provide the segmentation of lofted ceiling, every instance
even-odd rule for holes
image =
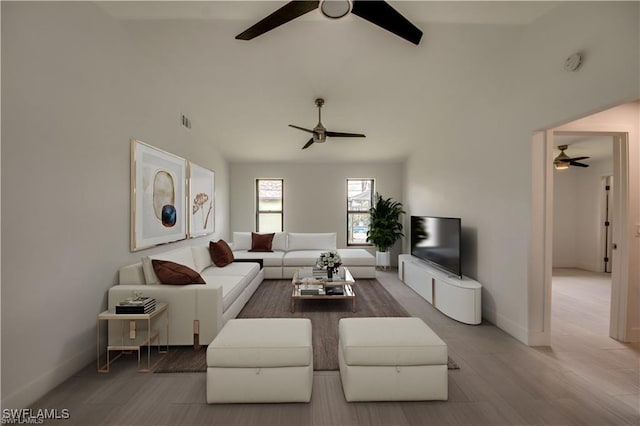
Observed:
[[[456,113],[461,104],[468,108],[485,107],[474,93],[474,86],[482,86],[493,72],[487,64],[493,55],[500,57],[500,44],[509,43],[509,31],[531,23],[557,6],[558,2],[430,2],[388,2],[426,33],[418,47],[353,15],[330,21],[314,11],[250,41],[234,40],[236,35],[286,3],[282,1],[138,2],[115,1],[98,3],[99,7],[121,22],[150,63],[164,71],[156,76],[158,83],[177,91],[175,97],[196,128],[216,145],[228,161],[289,161],[312,162],[345,161],[393,162],[406,160],[418,144],[447,142],[429,140],[429,127]],[[325,99],[321,122],[332,131],[365,133],[366,139],[332,139],[303,151],[302,147],[309,138],[307,133],[290,128],[288,123],[312,129],[317,124],[317,112],[313,99],[320,97]],[[471,36],[460,25],[477,30],[490,41],[496,40],[495,47],[481,40],[478,49],[467,45]],[[474,82],[470,72],[479,74],[481,80]]]

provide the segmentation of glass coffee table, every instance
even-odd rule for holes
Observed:
[[[292,281],[293,290],[291,296],[291,313],[295,312],[295,305],[297,300],[307,300],[311,299],[326,300],[339,300],[350,299],[352,302],[352,311],[356,312],[356,295],[354,289],[355,281],[347,267],[340,267],[338,272],[334,274],[332,278],[327,278],[325,270],[323,275],[314,272],[313,268],[309,267],[307,268],[299,268],[294,274]]]

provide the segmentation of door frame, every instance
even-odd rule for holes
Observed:
[[[532,197],[531,236],[529,262],[529,337],[528,344],[534,346],[549,346],[551,341],[552,271],[553,215],[553,174],[554,134],[577,134],[613,136],[613,177],[616,187],[613,200],[614,216],[613,242],[617,245],[613,264],[612,279],[610,321],[610,336],[619,341],[626,341],[627,319],[628,275],[629,255],[627,233],[628,220],[629,178],[629,134],[632,130],[622,126],[594,125],[567,125],[536,132],[532,136]]]

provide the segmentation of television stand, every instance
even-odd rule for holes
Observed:
[[[449,317],[461,322],[475,325],[481,323],[481,293],[482,287],[480,283],[467,277],[460,278],[439,270],[408,254],[401,254],[398,259],[398,269],[399,279],[410,287],[437,309]]]

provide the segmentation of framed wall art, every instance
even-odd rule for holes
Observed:
[[[192,238],[213,233],[215,217],[214,213],[215,203],[215,195],[214,172],[190,162],[189,163],[189,237]]]
[[[186,196],[186,160],[137,140],[131,139],[131,251],[135,251],[174,241],[185,239],[187,235]]]

